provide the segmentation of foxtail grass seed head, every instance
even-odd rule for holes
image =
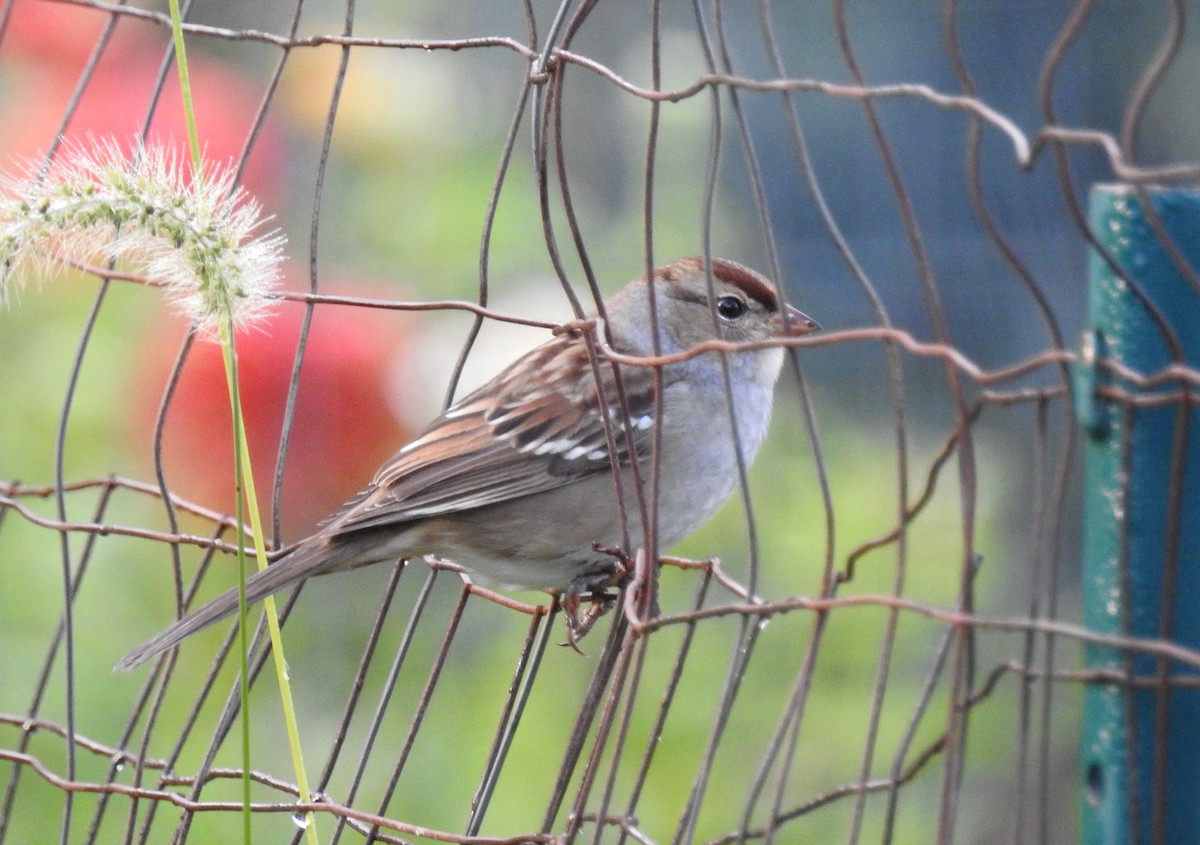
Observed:
[[[256,235],[265,222],[258,203],[234,183],[234,169],[207,164],[195,178],[190,164],[169,148],[154,145],[127,156],[114,142],[69,143],[44,174],[37,163],[28,163],[20,174],[0,174],[0,304],[6,300],[9,286],[27,275],[53,270],[68,261],[114,261],[162,286],[167,296],[201,331],[214,334],[227,313],[235,324],[251,323],[264,315],[271,301],[266,296],[278,282],[284,237],[277,231]]]

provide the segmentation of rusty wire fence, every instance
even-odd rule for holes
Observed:
[[[1084,210],[1094,182],[1172,183],[1200,176],[1200,129],[1190,102],[1200,50],[1184,4],[1024,3],[484,3],[398,10],[385,3],[183,4],[201,129],[211,156],[227,150],[288,236],[295,266],[278,310],[303,320],[294,337],[269,328],[239,342],[247,369],[266,346],[285,356],[275,436],[258,485],[271,491],[274,544],[293,542],[363,477],[327,480],[328,466],[355,461],[385,396],[315,400],[362,403],[312,441],[300,432],[305,378],[332,389],[315,369],[368,334],[413,337],[381,384],[402,383],[400,406],[426,369],[429,416],[464,366],[495,371],[499,353],[472,345],[500,316],[536,327],[571,318],[564,287],[584,301],[678,255],[712,252],[760,267],[826,330],[793,343],[768,446],[730,505],[656,574],[661,608],[652,616],[625,595],[575,652],[564,647],[560,610],[546,595],[490,593],[421,560],[315,580],[285,597],[285,636],[313,805],[299,805],[272,672],[260,639],[251,654],[254,842],[304,840],[301,810],[314,809],[318,842],[1072,842],[1090,794],[1079,751],[1084,690],[1101,683],[1167,696],[1200,665],[1200,653],[1177,641],[1096,630],[1084,623],[1079,586],[1080,438],[1071,410],[1071,373],[1084,314],[1087,253],[1102,249]],[[115,660],[194,601],[233,584],[227,501],[200,482],[207,469],[229,474],[214,429],[194,428],[187,375],[205,343],[168,331],[153,290],[115,272],[66,274],[25,290],[0,317],[4,419],[0,426],[0,842],[228,842],[241,835],[239,699],[232,627],[190,641],[170,658],[129,674],[112,674]],[[54,149],[55,133],[170,133],[174,79],[166,10],[97,1],[9,2],[1,6],[0,90],[15,155]],[[1087,668],[1085,647],[1112,646],[1131,659],[1125,671]],[[1168,373],[1175,402],[1193,403],[1197,372],[1180,365]],[[332,282],[356,272],[379,282],[346,301]],[[315,332],[334,313],[355,328],[323,347]],[[1117,385],[1104,394],[1133,419],[1142,399]],[[1128,809],[1141,817],[1165,814],[1162,789]],[[1132,656],[1167,659],[1172,671],[1138,674]],[[338,488],[315,506],[286,486]],[[385,458],[403,439],[374,445],[367,462]],[[378,366],[355,359],[340,381]],[[1127,386],[1156,374],[1119,372]]]

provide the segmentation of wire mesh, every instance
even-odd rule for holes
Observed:
[[[489,592],[438,562],[406,561],[302,584],[281,610],[315,800],[299,805],[260,627],[251,655],[255,841],[301,841],[303,811],[313,810],[321,842],[1065,842],[1078,836],[1077,803],[1089,798],[1077,761],[1082,691],[1092,683],[1168,692],[1195,685],[1200,653],[1175,641],[1098,632],[1079,621],[1079,438],[1069,402],[1087,250],[1104,254],[1081,205],[1089,184],[1108,179],[1143,185],[1200,176],[1189,95],[1198,48],[1183,3],[848,4],[535,2],[415,7],[298,0],[265,4],[185,3],[202,135],[276,215],[296,260],[277,309],[293,322],[239,338],[243,360],[284,350],[273,435],[250,443],[271,486],[272,543],[282,549],[364,479],[328,465],[371,467],[404,441],[374,442],[367,425],[387,402],[430,417],[508,345],[486,343],[498,323],[523,325],[532,337],[588,311],[619,283],[680,254],[731,254],[761,268],[826,329],[792,342],[770,443],[727,509],[657,570],[658,548],[639,555],[631,583],[577,652],[563,648],[560,607],[545,595]],[[0,319],[3,391],[14,411],[0,427],[0,556],[6,679],[0,692],[0,842],[229,841],[240,829],[236,628],[202,635],[147,670],[111,675],[115,659],[189,606],[232,584],[233,525],[223,489],[203,485],[207,468],[226,473],[218,425],[191,428],[194,372],[206,347],[151,300],[152,280],[93,266],[29,289]],[[4,4],[0,61],[8,116],[27,115],[8,153],[55,155],[62,138],[90,130],[172,136],[173,58],[166,12],[91,0]],[[1192,404],[1198,375],[1179,358],[1169,371],[1136,374],[1107,363],[1127,387],[1104,388],[1132,421],[1147,402]],[[356,359],[324,381],[317,367],[368,334],[404,341],[384,364]],[[1084,669],[1087,645],[1158,658],[1170,671]],[[304,430],[306,384],[330,391],[315,404],[349,403],[312,436]],[[384,369],[373,396],[332,394],[337,382]],[[351,328],[326,343],[321,322],[337,318]],[[387,281],[338,288],[350,273]],[[120,102],[123,79],[138,105]],[[1134,393],[1169,382],[1175,392]]]

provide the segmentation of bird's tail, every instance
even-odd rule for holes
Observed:
[[[258,601],[308,577],[335,569],[354,553],[350,548],[321,540],[304,544],[291,553],[252,575],[246,581],[245,588],[247,605]],[[126,654],[116,665],[116,670],[126,671],[175,646],[191,635],[235,613],[238,608],[238,589],[234,588],[217,597],[173,623],[146,642]]]

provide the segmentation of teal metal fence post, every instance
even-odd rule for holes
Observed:
[[[1200,415],[1190,408],[1182,417],[1178,400],[1153,406],[1098,398],[1095,388],[1107,384],[1143,398],[1182,390],[1178,379],[1144,390],[1094,364],[1106,356],[1142,374],[1155,373],[1173,362],[1159,325],[1132,288],[1097,255],[1090,256],[1089,318],[1075,392],[1076,412],[1086,431],[1083,588],[1085,624],[1094,631],[1169,640],[1200,649]],[[1082,840],[1085,845],[1143,843],[1200,843],[1200,689],[1137,687],[1124,683],[1090,683],[1085,692],[1082,750]],[[1091,193],[1090,224],[1104,246],[1157,309],[1173,331],[1189,367],[1200,370],[1200,295],[1160,244],[1134,192],[1125,186],[1098,186]],[[1200,269],[1200,192],[1151,189],[1149,201],[1191,267]],[[1114,648],[1086,647],[1088,668],[1114,670],[1153,680],[1160,672],[1197,674],[1195,670],[1143,654],[1129,655]],[[1174,603],[1164,604],[1164,594],[1174,591]]]

